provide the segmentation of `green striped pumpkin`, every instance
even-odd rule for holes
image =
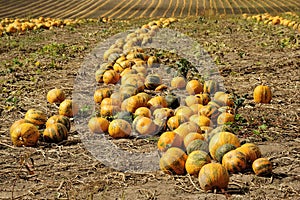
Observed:
[[[204,165],[210,163],[211,161],[211,159],[207,152],[202,151],[200,150],[196,150],[198,151],[194,151],[188,155],[185,165],[185,168],[188,174],[193,175],[198,175],[199,173],[199,172]]]
[[[24,119],[31,123],[35,125],[40,126],[46,123],[47,119],[47,115],[42,111],[37,109],[29,109],[26,113]]]
[[[252,165],[252,168],[254,172],[257,176],[264,176],[268,175],[272,173],[272,163],[266,158],[259,158],[255,160]]]
[[[165,173],[168,174],[174,174],[181,175],[185,174],[185,164],[187,157],[186,153],[182,150],[179,148],[175,147],[171,147],[164,153],[160,159],[159,165],[161,170]]]
[[[231,150],[224,155],[222,159],[222,165],[226,168],[228,172],[232,173],[236,173],[241,172],[246,169],[247,165],[246,155],[241,152],[236,150]]]
[[[153,90],[158,86],[162,84],[162,80],[160,76],[157,74],[151,74],[147,76],[145,80],[145,84],[144,82],[146,88],[152,90]]]
[[[18,125],[18,126],[14,128],[10,134],[11,138],[13,144],[18,147],[25,146],[34,146],[37,144],[40,134],[38,130],[37,126],[34,125],[30,123],[26,123],[26,122]]]
[[[237,148],[238,151],[240,151],[246,155],[247,160],[249,163],[253,163],[254,161],[255,160],[261,157],[261,152],[258,146],[252,143],[246,143],[241,146],[242,147]]]
[[[225,144],[221,146],[216,150],[215,156],[216,154],[216,160],[221,163],[222,163],[222,159],[225,154],[230,151],[236,149],[236,147],[234,145],[230,144]]]
[[[200,150],[208,153],[209,152],[208,147],[208,143],[206,141],[199,139],[195,139],[197,140],[194,140],[188,144],[188,147],[187,145],[186,150],[188,155],[192,153],[194,151]]]
[[[202,167],[199,173],[198,179],[200,184],[201,189],[206,190],[204,191],[217,189],[219,190],[222,189],[227,189],[229,181],[229,175],[226,169],[219,163],[208,163]]]
[[[60,123],[56,123],[49,126],[45,129],[43,133],[43,137],[46,142],[53,143],[58,143],[62,141],[67,139],[68,137],[68,131],[66,127],[62,124]]]
[[[67,117],[63,115],[54,115],[52,116],[48,119],[46,123],[46,127],[48,127],[53,124],[57,123],[61,123],[62,124],[66,127],[68,131],[70,131],[71,125],[70,119]]]
[[[211,137],[209,144],[209,150],[210,154],[215,161],[216,159],[216,150],[223,145],[228,143],[234,145],[236,148],[240,146],[240,142],[237,136],[232,133],[228,132],[219,132],[215,134]]]

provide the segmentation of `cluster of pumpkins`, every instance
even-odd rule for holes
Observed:
[[[46,17],[48,18],[40,17],[38,18],[33,18],[29,19],[23,18],[15,18],[17,19],[10,18],[6,18],[1,20],[0,23],[0,36],[5,33],[8,34],[19,32],[24,32],[29,30],[48,29],[52,29],[55,27],[62,27],[76,24],[80,24],[86,22],[86,21],[91,22],[95,22],[99,20],[95,19],[62,19],[54,18]],[[105,22],[110,21],[106,18],[103,18],[102,21]]]
[[[52,116],[48,118],[47,114],[44,111],[34,108],[27,110],[23,119],[19,119],[12,124],[10,128],[10,134],[11,140],[14,145],[19,147],[24,146],[32,147],[37,145],[39,139],[51,143],[58,143],[64,140],[67,140],[69,132],[71,128],[71,123],[70,118],[77,114],[78,110],[78,106],[75,105],[71,99],[65,99],[65,93],[60,89],[56,88],[51,90],[47,94],[47,102],[52,103],[59,104],[59,109],[58,114]],[[39,134],[41,130],[42,134]]]
[[[300,32],[300,22],[298,21],[293,20],[289,19],[286,19],[280,16],[273,16],[268,13],[263,13],[265,14],[261,14],[249,16],[248,14],[243,14],[243,18],[247,20],[254,20],[258,22],[263,22],[264,24],[275,25],[280,25],[288,27],[292,27],[291,28]],[[286,13],[291,15],[294,17],[300,18],[299,17],[299,16],[293,13]]]
[[[162,81],[163,75],[159,73],[160,59],[154,55],[149,55],[139,46],[144,43],[151,42],[151,37],[160,27],[156,23],[145,26],[123,39],[118,40],[102,55],[105,61],[95,73],[95,80],[102,86],[94,91],[94,101],[98,112],[97,116],[91,118],[88,123],[89,130],[94,133],[107,133],[113,138],[126,138],[134,136],[145,136],[160,135],[157,144],[157,148],[161,152],[160,169],[166,173],[180,175],[188,173],[194,176],[198,176],[201,188],[205,190],[218,189],[227,189],[229,181],[229,174],[242,172],[251,166],[256,175],[270,174],[272,170],[272,163],[266,158],[261,158],[261,152],[257,145],[250,143],[246,143],[241,146],[239,139],[227,124],[235,121],[234,96],[220,90],[219,83],[214,80],[199,81],[196,77],[188,79],[182,76],[175,76],[167,83]],[[260,85],[255,88],[253,95],[255,103],[270,103],[272,96],[270,88],[264,85]],[[183,97],[175,94],[187,94]]]

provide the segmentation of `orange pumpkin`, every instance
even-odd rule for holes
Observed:
[[[115,119],[109,124],[108,131],[109,135],[113,138],[125,138],[130,136],[131,134],[131,127],[130,123],[122,119]]]
[[[221,164],[217,163],[208,163],[202,167],[199,173],[198,179],[200,184],[201,189],[206,190],[204,191],[217,189],[219,190],[223,189],[227,189],[229,181],[229,175],[226,169]]]
[[[198,98],[198,102],[203,105],[207,105],[210,101],[211,99],[209,94],[207,93],[200,93],[202,94],[198,94],[194,95]]]
[[[262,155],[260,150],[258,146],[252,143],[246,143],[244,144],[240,147],[236,149],[236,150],[241,152],[245,154],[246,156],[247,161],[250,163],[255,162],[253,161],[261,157],[261,155]]]
[[[74,100],[66,99],[60,104],[59,109],[59,114],[62,115],[69,117],[73,117],[78,113],[79,109],[78,105],[74,102],[72,101]]]
[[[211,160],[210,156],[206,152],[199,150],[195,151],[194,151],[188,155],[185,165],[185,168],[188,174],[196,176],[198,176],[200,171],[203,166],[211,162]]]
[[[140,107],[136,109],[134,113],[135,116],[142,116],[146,117],[151,118],[152,114],[151,116],[151,110],[149,108],[145,107]]]
[[[59,123],[55,123],[50,125],[44,130],[43,135],[43,137],[46,143],[47,142],[54,143],[58,143],[62,141],[67,139],[68,137],[68,131],[66,127],[63,124]]]
[[[36,126],[30,123],[21,123],[21,124],[14,128],[10,134],[10,135],[12,142],[14,145],[19,147],[24,146],[36,146],[37,143],[39,138],[40,134]]]
[[[212,121],[207,117],[202,115],[200,115],[197,120],[198,120],[198,123],[197,123],[200,127],[205,126],[207,126],[212,127],[213,125]]]
[[[216,159],[216,154],[215,154],[217,149],[223,145],[228,143],[234,145],[236,148],[240,146],[240,142],[237,136],[232,133],[228,132],[218,132],[213,135],[209,142],[209,150],[210,154],[215,161]]]
[[[152,111],[158,108],[166,108],[168,105],[166,99],[162,96],[154,96],[156,97],[152,97],[147,103],[148,106]]]
[[[36,109],[29,109],[26,113],[24,119],[31,123],[36,125],[39,126],[45,124],[47,120],[47,116],[43,111]]]
[[[168,174],[174,174],[181,175],[185,174],[185,164],[187,157],[187,156],[184,151],[179,148],[175,147],[171,147],[164,153],[160,159],[159,165],[161,170],[165,173]]]
[[[186,146],[186,151],[188,155],[194,151],[200,150],[205,152],[209,153],[208,146],[208,145],[207,141],[200,139],[196,139],[192,141],[191,141],[187,147]]]
[[[200,128],[196,123],[192,122],[186,122],[181,124],[174,130],[172,130],[178,134],[184,139],[186,136],[187,135],[192,132],[200,132],[201,130]]]
[[[25,119],[20,119],[16,121],[11,125],[10,130],[10,135],[14,129],[21,124],[26,123],[31,123],[29,122]]]
[[[47,98],[46,96],[48,102],[52,104],[53,103],[60,103],[65,100],[65,92],[64,94],[63,90],[57,88],[53,88],[55,89],[50,89],[52,90],[48,91],[47,96]]]
[[[188,121],[188,119],[187,118],[183,116],[178,116],[177,115],[170,117],[167,121],[167,125],[170,130],[174,130],[179,127],[179,125],[183,123]]]
[[[172,147],[176,147],[181,148],[182,146],[182,142],[183,142],[181,137],[176,133],[171,131],[167,131],[167,132],[162,133],[158,141],[157,146],[159,150],[164,152],[165,151],[169,148]]]
[[[109,98],[111,96],[112,92],[113,91],[109,88],[99,88],[101,89],[97,89],[94,93],[94,101],[95,103],[99,103],[100,104],[104,98]]]
[[[198,94],[203,92],[203,84],[198,80],[191,80],[187,82],[186,87],[186,91],[189,93],[187,94],[193,95]]]
[[[197,132],[191,132],[185,136],[184,141],[184,146],[186,147],[194,140],[198,139],[203,140],[205,139],[203,135]]]
[[[109,121],[107,119],[100,117],[93,117],[89,120],[88,125],[88,126],[91,132],[96,133],[103,133],[108,131]]]
[[[135,118],[132,125],[133,128],[138,134],[143,135],[154,135],[156,133],[157,129],[156,125],[153,121],[153,120],[147,117],[139,116]]]
[[[105,106],[101,106],[100,109],[100,116],[103,117],[109,117],[114,115],[121,111],[121,108],[118,106],[111,105],[107,105]]]
[[[190,119],[188,118],[194,114],[194,113],[192,109],[190,107],[186,106],[182,106],[178,107],[175,111],[174,114],[178,116],[183,116],[185,118]]]
[[[252,165],[252,168],[254,172],[257,176],[264,176],[268,175],[272,173],[272,163],[268,160],[270,159],[264,158],[259,158],[255,160]]]
[[[233,114],[225,112],[222,113],[218,116],[217,121],[218,125],[222,125],[229,122],[234,122],[235,118],[234,120],[235,116]]]
[[[264,85],[260,85],[258,86],[254,89],[253,96],[255,102],[258,103],[270,103],[270,102],[272,98],[272,94],[271,90],[268,86]]]
[[[222,165],[229,171],[227,172],[234,173],[241,172],[246,169],[247,165],[246,156],[242,152],[235,150],[231,150],[224,155],[222,159]]]
[[[119,81],[120,77],[120,74],[112,69],[110,70],[108,70],[104,72],[103,77],[103,82],[106,84],[115,84]]]
[[[52,116],[48,119],[46,123],[46,127],[50,126],[52,124],[56,123],[60,123],[64,125],[66,126],[64,127],[66,127],[68,131],[70,131],[71,125],[70,119],[68,117],[61,115],[54,115]]]
[[[186,86],[186,79],[183,77],[178,77],[180,76],[172,78],[171,83],[171,87],[178,89],[184,89]]]

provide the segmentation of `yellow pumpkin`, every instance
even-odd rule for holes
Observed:
[[[13,144],[18,147],[25,146],[36,146],[37,143],[39,138],[40,134],[36,126],[30,123],[22,123],[15,127],[10,134],[11,138]]]
[[[272,98],[272,94],[271,90],[268,86],[264,85],[260,85],[258,86],[254,89],[253,95],[254,99],[254,101],[257,103],[270,103],[270,102]]]

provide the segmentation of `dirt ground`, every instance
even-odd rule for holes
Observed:
[[[58,145],[40,142],[36,148],[18,148],[12,146],[9,136],[9,127],[16,120],[22,118],[28,108],[38,108],[43,110],[50,116],[57,112],[57,107],[46,103],[46,92],[55,87],[63,88],[70,98],[73,92],[74,80],[84,59],[100,42],[119,32],[136,28],[150,21],[146,19],[123,21],[114,21],[110,23],[87,23],[72,27],[58,28],[51,30],[34,31],[19,35],[4,36],[0,38],[0,81],[1,85],[0,106],[0,199],[227,199],[300,199],[299,112],[300,78],[300,34],[290,28],[281,26],[271,26],[241,19],[241,16],[223,18],[195,17],[182,19],[170,26],[171,29],[179,31],[198,41],[211,56],[223,77],[226,90],[240,96],[246,97],[243,107],[239,109],[240,119],[236,125],[236,132],[242,141],[253,142],[259,145],[264,156],[270,159],[273,164],[273,174],[269,177],[257,177],[251,171],[241,174],[231,175],[227,195],[201,191],[197,178],[186,176],[170,176],[158,171],[143,173],[121,172],[106,166],[92,156],[81,141],[79,132],[73,126],[68,140]],[[270,104],[254,104],[252,94],[253,88],[262,82],[272,88],[273,98]],[[133,146],[143,145],[148,148],[155,148],[156,140],[136,139],[132,141],[123,141]],[[34,162],[33,169],[28,170],[25,165]]]

